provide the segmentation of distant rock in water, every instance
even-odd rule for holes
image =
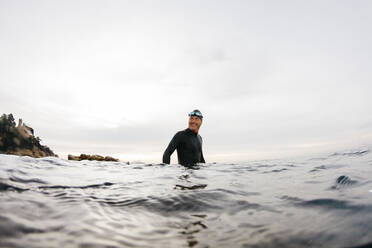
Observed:
[[[12,114],[7,115],[3,114],[0,118],[0,153],[5,154],[9,154],[25,156],[29,156],[37,158],[51,156],[59,157],[48,147],[40,144],[41,140],[39,137],[34,137],[34,129],[24,124],[20,118],[17,127],[14,118]]]
[[[113,161],[117,162],[120,160],[109,156],[102,157],[104,156],[98,155],[92,155],[82,154],[79,156],[74,156],[69,154],[68,156],[68,160],[77,160],[75,161],[88,160],[105,161]]]

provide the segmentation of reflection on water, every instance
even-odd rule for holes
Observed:
[[[203,223],[203,220],[208,216],[204,214],[194,214],[190,216],[196,219],[191,221],[190,221],[186,224],[181,227],[182,231],[180,231],[180,234],[184,235],[186,238],[186,242],[188,247],[193,247],[198,244],[200,243],[195,235],[195,234],[200,232],[204,229],[207,229],[207,225]],[[207,184],[197,184],[189,186],[182,185],[178,184],[176,184],[174,188],[175,189],[186,190],[190,190],[203,189],[207,187]],[[189,180],[193,174],[193,170],[188,170],[187,173],[182,175],[178,177],[181,181],[185,181],[185,183],[192,184],[192,181]],[[205,247],[209,247],[206,244]],[[198,169],[201,167],[197,167]]]
[[[38,159],[5,155],[0,155],[0,247],[370,247],[372,243],[372,182],[370,178],[372,166],[372,156],[368,149],[352,152],[342,152],[319,158],[296,160],[255,161],[237,164],[209,164],[188,168],[178,165],[148,164],[129,164],[117,162],[69,161],[57,158]]]
[[[207,229],[206,223],[205,225],[203,222],[203,218],[207,217],[205,216],[207,215],[192,215],[195,217],[200,219],[201,220],[197,220],[191,221],[185,224],[180,226],[181,231],[179,233],[183,235],[186,239],[186,243],[188,247],[193,247],[198,244],[200,243],[197,238],[195,234],[196,234],[203,231],[203,229]],[[204,246],[207,247],[207,246],[208,245]]]

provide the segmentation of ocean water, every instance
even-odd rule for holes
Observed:
[[[367,149],[357,151],[336,153],[311,159],[251,161],[237,164],[221,163],[211,163],[191,168],[175,165],[149,164],[129,164],[118,162],[72,161],[51,157],[39,159],[0,154],[0,247],[279,247],[372,247],[372,153]]]

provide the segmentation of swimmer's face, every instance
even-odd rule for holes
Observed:
[[[196,131],[196,133],[199,129],[202,123],[201,119],[199,117],[195,116],[190,116],[189,119],[188,126],[189,124],[189,129],[193,130],[191,131]]]

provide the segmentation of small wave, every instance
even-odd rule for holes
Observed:
[[[114,183],[106,182],[102,184],[95,184],[83,186],[65,186],[61,185],[45,186],[40,186],[37,188],[42,189],[71,189],[75,188],[82,189],[93,188],[97,188],[101,187],[110,186],[114,185]]]
[[[249,228],[256,229],[264,227],[266,225],[261,224],[257,224],[245,223],[240,223],[238,226],[238,227],[243,228]]]
[[[9,173],[18,173],[24,175],[26,175],[29,174],[21,170],[17,169],[6,169],[5,171]]]
[[[33,183],[46,184],[48,183],[42,180],[37,178],[25,179],[19,177],[13,176],[12,175],[9,179],[14,182],[27,183]]]
[[[365,210],[369,210],[369,212],[372,207],[371,206],[361,205],[354,205],[349,202],[349,201],[333,199],[327,198],[323,198],[325,199],[316,199],[305,201],[300,202],[296,204],[296,205],[304,207],[318,207],[329,210],[349,210],[356,211]]]
[[[220,192],[221,192],[232,195],[250,196],[257,195],[255,196],[260,195],[261,195],[260,193],[256,192],[248,192],[241,190],[234,190],[236,191],[225,189],[220,188],[215,190],[215,191]]]
[[[44,158],[37,159],[41,162],[47,163],[48,165],[53,164],[51,165],[62,166],[69,166],[70,164],[70,162],[65,160],[59,159],[61,158],[46,157]]]
[[[165,215],[169,215],[170,213],[185,212],[194,212],[198,213],[206,211],[210,211],[214,209],[219,209],[223,208],[218,204],[214,203],[216,201],[220,201],[225,198],[224,194],[213,192],[206,192],[192,191],[192,193],[187,193],[175,196],[169,197],[149,197],[145,203],[141,205],[151,211],[155,211],[161,214]]]
[[[329,159],[326,157],[317,157],[308,159],[310,161],[321,161]]]
[[[315,168],[309,171],[310,172],[317,172],[318,171],[327,169],[328,168],[324,165],[320,165],[322,166],[313,167]]]
[[[275,164],[261,164],[256,166],[259,168],[268,168],[278,166]]]
[[[140,206],[147,201],[149,200],[145,198],[133,198],[135,199],[130,199],[118,201],[112,201],[108,200],[102,201],[97,201],[102,204],[107,204],[113,206],[118,206],[122,207],[127,206]]]
[[[13,190],[18,192],[22,192],[27,190],[29,189],[24,189],[14,186],[0,182],[0,191],[4,191]]]
[[[175,189],[188,190],[203,189],[207,187],[207,184],[200,184],[189,186],[185,186],[177,184],[176,184],[174,188]]]
[[[348,152],[338,153],[337,152],[330,155],[331,157],[334,156],[362,156],[367,154],[371,151],[368,149],[365,150],[355,151]]]
[[[362,210],[371,211],[372,207],[372,206],[368,205],[364,205],[352,204],[348,201],[344,200],[340,200],[328,198],[324,198],[308,200],[304,200],[300,198],[296,197],[293,197],[286,195],[283,196],[279,198],[290,202],[297,206],[306,207],[317,207],[329,210],[345,210],[358,211]]]
[[[25,224],[16,223],[10,219],[6,217],[2,216],[0,216],[0,237],[14,237],[19,236],[23,234],[38,233],[42,233],[45,232],[41,229],[24,225]]]
[[[282,168],[280,169],[276,169],[269,171],[262,172],[265,174],[268,173],[276,173],[288,170],[287,168]]]
[[[280,199],[289,201],[294,202],[300,202],[304,200],[298,197],[294,197],[286,195],[285,195],[281,197],[280,198]]]
[[[249,210],[268,210],[268,209],[257,203],[252,203],[245,200],[237,200],[232,202],[231,201],[231,206],[228,208],[230,209],[229,212],[230,215],[234,215],[242,211]]]

